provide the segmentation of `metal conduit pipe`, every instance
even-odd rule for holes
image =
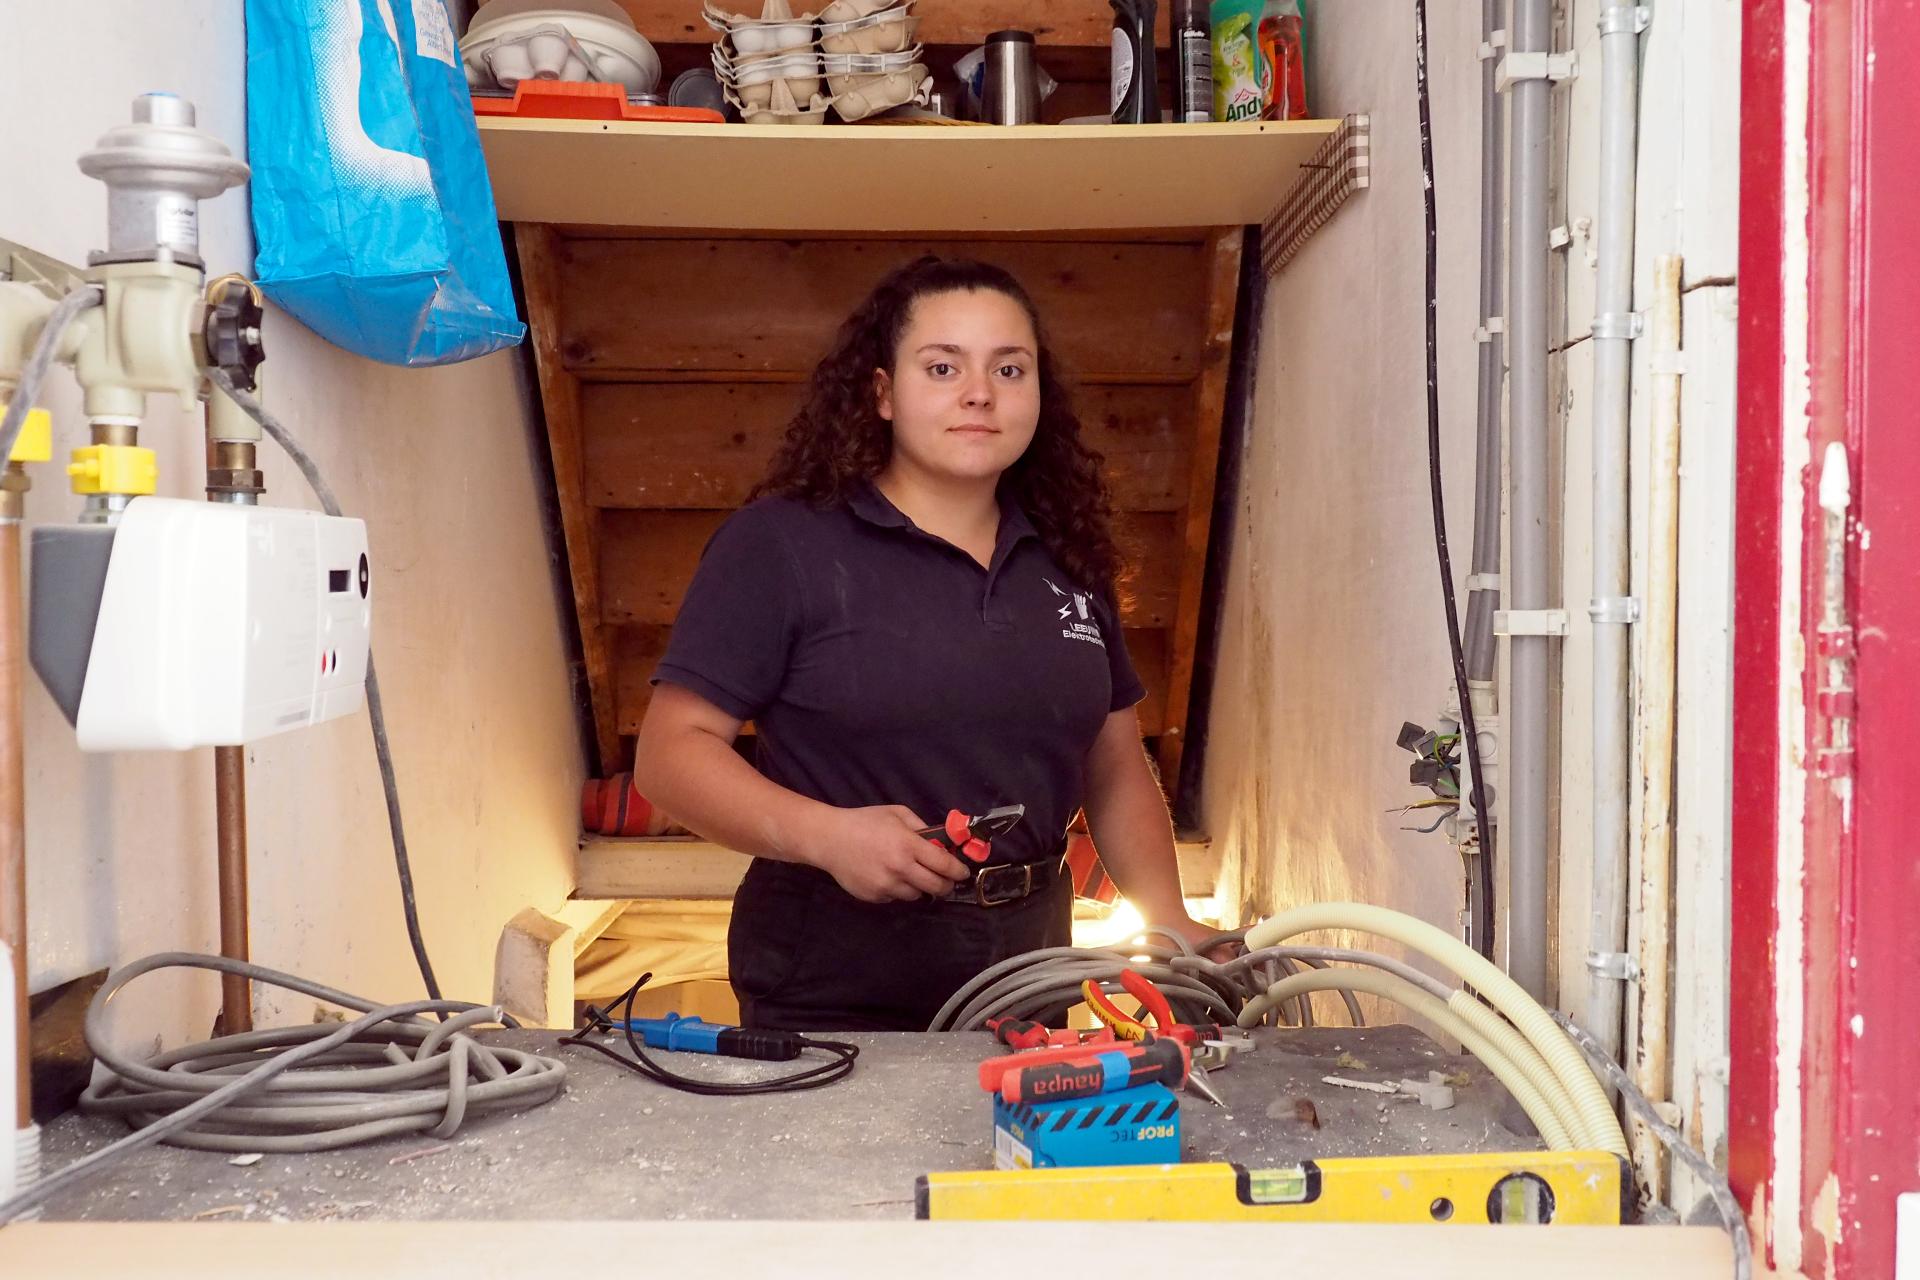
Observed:
[[[1497,656],[1492,617],[1500,605],[1502,437],[1501,417],[1504,347],[1499,317],[1503,282],[1501,233],[1505,168],[1503,153],[1504,132],[1494,59],[1482,61],[1479,316],[1476,418],[1476,465],[1472,549],[1465,642],[1467,671],[1470,683],[1492,682]],[[1490,44],[1501,27],[1501,0],[1482,0],[1482,40]]]
[[[1606,0],[1599,17],[1601,64],[1598,195],[1595,221],[1596,265],[1592,404],[1593,510],[1592,563],[1593,597],[1588,610],[1592,625],[1592,840],[1588,939],[1586,1025],[1604,1050],[1618,1062],[1623,1033],[1629,844],[1629,642],[1637,608],[1631,597],[1629,527],[1629,413],[1631,343],[1640,324],[1633,310],[1634,223],[1640,9],[1633,0]]]
[[[1547,78],[1516,80],[1510,91],[1511,146],[1508,308],[1511,520],[1510,609],[1531,611],[1551,608],[1552,560],[1548,520],[1548,184],[1551,101]],[[1507,971],[1536,1000],[1548,998],[1548,823],[1551,642],[1547,636],[1516,634],[1510,640],[1508,884],[1509,906]],[[1548,53],[1553,23],[1550,0],[1513,0],[1508,55]]]
[[[1478,864],[1467,867],[1467,907],[1474,946],[1484,954],[1495,954],[1495,903],[1488,900],[1502,865],[1496,861],[1499,745],[1502,737],[1497,720],[1495,613],[1500,609],[1501,531],[1504,468],[1502,426],[1504,355],[1502,308],[1503,258],[1502,231],[1505,133],[1495,60],[1483,55],[1481,71],[1481,132],[1478,330],[1474,507],[1464,651],[1467,691],[1480,748],[1468,757],[1478,776],[1471,779],[1480,813]],[[1502,0],[1482,0],[1482,51],[1491,53],[1502,23]]]

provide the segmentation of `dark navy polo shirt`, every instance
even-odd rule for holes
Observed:
[[[920,529],[870,484],[846,505],[821,510],[789,498],[764,498],[731,515],[708,544],[653,679],[686,687],[735,717],[756,722],[758,769],[774,783],[840,808],[900,804],[934,825],[952,808],[975,814],[1013,802],[1028,806],[1025,821],[994,844],[992,862],[1025,862],[1059,855],[1067,827],[1085,800],[1087,756],[1109,712],[1134,705],[1145,693],[1126,652],[1113,606],[1073,582],[1049,553],[1023,511],[1005,502],[991,563],[984,568],[962,549]]]

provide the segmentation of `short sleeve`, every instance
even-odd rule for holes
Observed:
[[[775,700],[783,684],[799,623],[801,591],[796,560],[766,508],[752,505],[735,513],[716,531],[706,547],[672,627],[667,649],[652,677],[652,684],[666,682],[685,687],[741,721],[755,719]]]
[[[1103,637],[1109,664],[1112,690],[1109,713],[1133,707],[1145,698],[1145,689],[1130,659],[1117,610],[1110,601],[1096,596],[1093,605]]]

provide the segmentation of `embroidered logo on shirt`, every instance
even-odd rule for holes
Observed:
[[[1043,579],[1052,592],[1064,602],[1059,606],[1058,617],[1069,624],[1061,630],[1063,638],[1090,642],[1106,648],[1098,624],[1092,621],[1088,595],[1080,592],[1064,590],[1049,579]]]

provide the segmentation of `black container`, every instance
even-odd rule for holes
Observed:
[[[1176,122],[1197,123],[1210,122],[1213,109],[1213,81],[1209,0],[1174,0],[1170,38],[1175,65]]]
[[[1108,0],[1115,16],[1112,32],[1112,122],[1118,124],[1160,123],[1155,35],[1157,0]]]

